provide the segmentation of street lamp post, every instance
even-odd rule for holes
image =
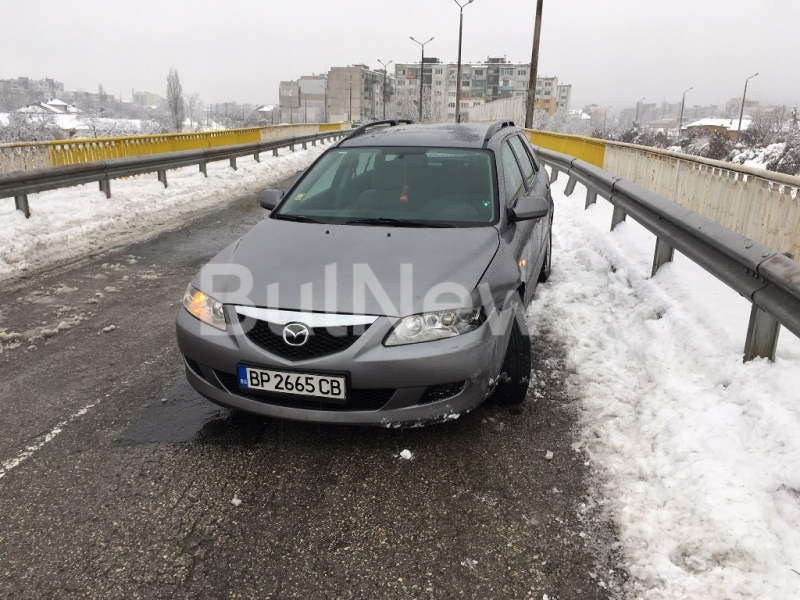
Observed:
[[[683,92],[681,108],[679,120],[678,136],[678,140],[680,143],[681,135],[682,123],[682,119],[684,111],[685,101],[685,96],[687,92],[693,90],[693,86]]]
[[[352,74],[350,74],[349,77],[348,93],[349,95],[349,120],[352,124],[353,119],[352,110]]]
[[[541,28],[543,5],[543,0],[537,0],[534,34],[528,86],[526,97],[525,127],[529,129],[533,128],[533,121],[535,102],[535,95],[538,72],[538,63]]]
[[[422,122],[423,118],[423,99],[424,77],[424,50],[425,46],[435,38],[432,37],[425,42],[420,42],[413,37],[410,37],[411,40],[417,43],[421,46],[420,80],[419,114],[419,122]]]
[[[300,91],[301,98],[302,98],[304,114],[304,123],[308,123],[307,114],[307,99],[308,93],[302,93],[302,91]]]
[[[636,108],[636,119],[637,125],[639,122],[639,108],[642,101],[646,99],[646,97],[644,97],[637,101]]]
[[[743,116],[744,109],[747,89],[747,86],[749,79],[753,78],[759,75],[758,71],[757,73],[747,78],[745,82],[744,91],[742,99],[742,104],[741,106],[739,122],[737,132],[737,142],[739,141]]]
[[[383,86],[382,92],[383,98],[383,119],[386,120],[386,79],[388,72],[388,66],[394,62],[392,61],[387,62],[389,63],[385,63],[378,58],[378,62],[384,67]]]
[[[457,0],[453,1],[458,5],[460,10],[459,25],[459,39],[458,48],[457,71],[457,87],[456,96],[455,119],[456,123],[460,122],[460,100],[461,96],[462,66],[462,44],[463,22],[463,8],[472,3],[475,0],[468,0],[462,4],[462,3]]]

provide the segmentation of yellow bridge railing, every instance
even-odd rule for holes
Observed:
[[[129,157],[243,144],[348,129],[350,124],[329,123],[325,124],[302,124],[220,130],[215,131],[100,138],[85,138],[16,144],[0,145],[0,172],[6,172],[75,164]]]
[[[525,130],[531,144],[576,157],[598,167],[603,168],[607,143],[605,140],[575,135],[548,132],[533,130]]]

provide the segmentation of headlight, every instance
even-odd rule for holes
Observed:
[[[478,328],[484,320],[484,315],[481,308],[470,308],[439,311],[408,316],[402,319],[393,329],[384,341],[384,346],[394,346],[410,344],[448,338],[470,332]]]
[[[196,289],[190,284],[187,288],[183,300],[183,306],[188,312],[198,319],[212,326],[221,330],[226,330],[226,321],[222,304],[213,298]]]

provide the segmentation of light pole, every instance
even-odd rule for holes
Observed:
[[[300,90],[300,94],[303,102],[304,118],[304,123],[308,123],[307,116],[307,99],[308,93],[304,93]]]
[[[420,87],[419,110],[419,122],[422,122],[423,118],[423,99],[424,77],[424,50],[425,46],[435,38],[431,37],[428,41],[424,42],[420,42],[413,37],[410,37],[411,40],[417,43],[421,46],[421,53],[420,76]]]
[[[637,101],[636,108],[636,122],[638,125],[639,121],[639,108],[642,101],[646,99],[646,97],[644,97]]]
[[[681,139],[682,119],[684,111],[685,101],[685,96],[687,92],[693,90],[693,86],[683,92],[681,108],[679,120],[678,139],[679,143]]]
[[[530,130],[533,125],[533,121],[535,102],[535,94],[538,71],[538,61],[541,27],[543,4],[543,0],[537,0],[534,34],[531,63],[530,68],[528,90],[526,97],[525,127]]]
[[[612,107],[613,109],[613,104],[612,106],[606,107],[604,110],[604,124],[603,128],[605,132],[606,129],[607,117],[607,113]]]
[[[747,78],[745,82],[744,91],[742,99],[742,103],[740,113],[740,117],[737,132],[737,143],[739,140],[745,103],[747,88],[747,86],[749,79],[753,78],[759,75],[758,71],[757,73]]]
[[[382,92],[383,98],[383,119],[386,120],[386,79],[388,72],[388,66],[394,62],[392,61],[387,62],[389,63],[385,63],[378,58],[378,62],[384,67],[383,86]]]
[[[353,119],[352,112],[352,74],[350,74],[349,77],[348,93],[349,95],[349,120],[352,124]]]
[[[456,123],[460,122],[460,104],[461,92],[462,64],[461,60],[462,56],[462,44],[463,22],[463,8],[472,3],[475,0],[468,0],[462,4],[462,3],[457,0],[453,1],[458,5],[460,10],[459,25],[459,40],[458,49],[457,72],[457,91],[456,96],[455,119]]]

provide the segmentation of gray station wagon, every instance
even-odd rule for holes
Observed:
[[[513,123],[416,125],[409,121],[388,120],[359,127],[320,156],[287,192],[265,190],[260,203],[270,214],[206,265],[187,289],[177,320],[177,336],[189,383],[211,402],[256,414],[304,421],[392,426],[409,426],[450,420],[488,400],[500,404],[520,403],[526,398],[532,354],[523,315],[537,285],[550,274],[553,207],[547,176],[526,137]]]

